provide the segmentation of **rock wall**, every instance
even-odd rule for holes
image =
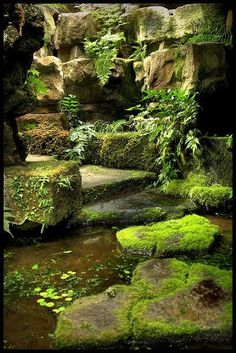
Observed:
[[[122,22],[115,30],[125,32],[126,42],[120,46],[118,57],[115,61],[115,66],[107,84],[103,85],[98,80],[93,60],[88,57],[84,50],[84,39],[88,36],[95,40],[98,29],[98,19],[92,14],[95,9],[104,7],[108,9],[115,5],[101,4],[83,4],[70,6],[70,13],[66,12],[58,15],[54,34],[51,38],[56,58],[46,51],[35,52],[35,60],[33,64],[42,73],[41,77],[58,98],[63,94],[75,94],[82,105],[81,114],[81,119],[90,121],[101,120],[111,120],[123,118],[126,108],[132,105],[140,98],[141,90],[149,88],[180,88],[199,92],[204,95],[227,87],[228,58],[220,31],[225,27],[226,34],[230,37],[232,24],[226,27],[229,15],[228,9],[222,4],[205,4],[198,3],[172,7],[161,4],[120,4]],[[52,111],[52,97],[38,96],[41,111]],[[138,43],[147,49],[143,58],[132,56],[135,50],[134,46]],[[53,71],[47,76],[47,66],[56,61]],[[219,33],[213,31],[211,36],[207,27],[212,29],[212,25],[219,29]],[[203,40],[194,42],[193,38],[203,35]],[[53,110],[57,111],[55,98]],[[61,69],[60,78],[58,74],[58,65]]]
[[[26,88],[24,84],[26,79],[27,72],[31,65],[33,58],[33,53],[39,49],[43,45],[44,25],[44,18],[40,9],[34,5],[24,4],[4,4],[3,15],[4,23],[3,22],[4,35],[3,72],[3,97],[4,107],[3,111],[4,127],[4,164],[9,165],[20,164],[25,156],[24,148],[18,136],[17,128],[15,118],[33,110],[37,102],[31,91]]]

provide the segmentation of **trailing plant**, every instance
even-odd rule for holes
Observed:
[[[47,94],[48,92],[48,88],[45,84],[39,77],[40,77],[40,73],[38,70],[34,69],[29,69],[27,73],[25,84],[32,92],[35,96],[39,94]]]
[[[178,89],[159,90],[147,89],[144,93],[141,103],[126,110],[133,111],[139,114],[130,117],[131,122],[131,126],[134,130],[139,131],[149,136],[151,142],[155,142],[159,155],[156,161],[159,166],[160,170],[158,181],[164,189],[171,179],[176,178],[178,174],[183,170],[189,158],[198,161],[201,151],[199,139],[200,131],[195,128],[196,119],[199,107],[195,99],[197,93],[191,95],[189,92]]]
[[[119,32],[115,34],[111,34],[111,31],[109,31],[100,38],[94,41],[89,40],[91,39],[86,38],[84,42],[84,48],[86,53],[94,62],[97,75],[102,85],[105,85],[108,81],[112,69],[115,67],[114,60],[117,56],[119,47],[122,42],[125,41],[124,32]]]
[[[80,164],[83,161],[85,148],[88,144],[92,137],[94,137],[96,133],[95,132],[93,124],[89,123],[85,123],[80,121],[79,124],[80,125],[75,128],[70,128],[70,133],[68,139],[76,145],[72,148],[68,149],[65,150],[65,159],[73,160],[77,160]]]
[[[78,125],[79,121],[79,118],[80,104],[78,101],[76,96],[71,94],[67,95],[69,96],[65,96],[61,101],[60,99],[59,105],[60,111],[66,115],[67,116],[69,128],[74,128]]]

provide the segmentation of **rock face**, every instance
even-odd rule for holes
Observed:
[[[232,272],[208,265],[197,263],[190,265],[175,259],[166,259],[162,260],[152,259],[139,264],[133,274],[131,286],[116,285],[109,288],[104,292],[93,296],[78,299],[59,316],[55,333],[55,343],[58,348],[75,348],[79,349],[100,348],[120,348],[119,344],[129,348],[129,342],[133,340],[140,347],[155,345],[161,348],[175,348],[196,342],[200,344],[209,343],[230,343],[232,334]]]
[[[65,161],[61,162],[55,161],[45,161],[43,162],[29,162],[23,166],[18,166],[6,167],[4,170],[5,180],[4,184],[5,192],[5,205],[13,210],[14,217],[13,224],[21,225],[28,221],[40,224],[51,225],[55,225],[59,222],[67,218],[75,211],[79,209],[81,201],[81,180],[78,163],[71,161]]]
[[[36,95],[40,105],[45,107],[50,106],[54,106],[53,110],[58,111],[58,102],[63,98],[64,94],[64,87],[63,76],[62,65],[61,60],[53,56],[46,56],[41,58],[36,58],[33,63],[32,68],[40,72],[40,78],[48,89],[48,93],[40,93]]]
[[[122,248],[126,253],[150,256],[154,255],[154,256],[159,258],[173,256],[180,254],[186,254],[186,255],[207,253],[206,252],[210,249],[219,233],[219,227],[210,223],[205,217],[194,215],[188,215],[178,220],[171,220],[163,222],[155,223],[151,225],[143,226],[135,226],[124,229],[117,232],[117,239]]]
[[[4,4],[4,54],[3,71],[4,75],[3,84],[4,120],[8,122],[8,127],[13,130],[13,140],[16,146],[17,153],[12,154],[12,144],[9,146],[7,142],[5,143],[4,156],[5,163],[10,164],[19,164],[21,159],[25,157],[22,148],[17,132],[16,124],[14,120],[18,116],[26,113],[32,111],[37,101],[33,95],[24,85],[26,78],[28,68],[29,69],[33,59],[33,53],[40,48],[43,44],[44,25],[43,21],[44,19],[43,14],[40,9],[33,5],[25,4]],[[6,129],[5,137],[10,136]]]
[[[81,119],[86,121],[111,120],[123,117],[125,113],[125,109],[133,105],[141,96],[140,90],[151,88],[157,89],[178,88],[206,93],[226,88],[227,61],[224,45],[219,34],[215,28],[226,28],[227,12],[223,5],[217,4],[192,4],[181,6],[176,5],[171,10],[169,6],[153,6],[153,4],[121,6],[123,23],[118,26],[117,30],[124,31],[126,38],[126,43],[120,46],[118,56],[115,60],[115,65],[108,82],[104,87],[97,78],[94,62],[85,54],[83,41],[87,37],[95,40],[98,33],[98,27],[97,17],[93,15],[93,11],[104,6],[88,5],[79,6],[77,12],[60,14],[56,25],[56,29],[53,41],[58,57],[63,62],[64,92],[76,95],[81,105]],[[134,53],[134,42],[146,45],[146,54],[143,46],[138,56],[129,57]],[[198,38],[196,44],[187,44],[188,40],[203,35],[202,43]],[[40,105],[44,105],[43,99],[39,97]],[[50,87],[50,76],[47,81]],[[105,10],[112,8],[110,4]]]

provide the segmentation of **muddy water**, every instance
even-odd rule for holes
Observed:
[[[106,227],[90,227],[70,230],[63,234],[58,234],[57,238],[53,240],[45,239],[38,244],[21,247],[10,245],[6,246],[4,253],[4,270],[5,276],[11,272],[17,270],[23,274],[17,282],[18,287],[13,283],[8,284],[8,293],[4,311],[4,345],[6,349],[53,349],[53,341],[51,335],[55,329],[56,321],[56,315],[48,308],[40,306],[36,301],[40,297],[34,295],[33,288],[40,287],[44,290],[51,286],[58,286],[72,288],[83,295],[87,295],[100,292],[111,285],[119,283],[129,283],[132,270],[141,259],[134,259],[123,256],[118,250],[115,236],[116,230]],[[220,226],[223,236],[223,240],[217,249],[210,255],[196,259],[195,261],[217,265],[222,268],[232,268],[232,220],[220,217],[206,216],[210,221]],[[76,274],[71,281],[62,282],[61,275],[73,270]],[[38,265],[36,269],[32,270],[32,265]]]

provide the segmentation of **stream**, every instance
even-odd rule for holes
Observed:
[[[99,293],[113,284],[129,284],[133,270],[139,261],[145,260],[145,258],[124,256],[118,249],[116,238],[117,227],[95,226],[91,227],[83,227],[61,231],[57,236],[52,238],[45,237],[33,244],[21,246],[13,241],[5,246],[4,257],[4,349],[54,349],[52,336],[56,323],[56,315],[51,308],[38,305],[37,300],[41,297],[33,290],[38,287],[43,291],[52,287],[61,292],[66,288],[75,292],[73,299],[86,295]],[[220,226],[222,235],[222,241],[213,253],[190,260],[212,265],[216,265],[224,269],[232,269],[232,219],[218,216],[205,215],[211,222]],[[179,259],[190,261],[186,258],[180,256]]]

